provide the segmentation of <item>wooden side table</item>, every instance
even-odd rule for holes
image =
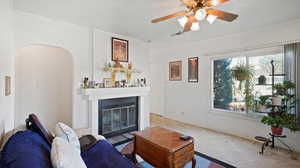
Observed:
[[[192,137],[190,140],[184,141],[178,138],[183,135],[177,132],[168,130],[160,127],[152,127],[154,128],[149,128],[143,131],[133,133],[134,137],[134,155],[138,154],[140,156],[147,162],[157,168],[180,168],[192,160],[192,167],[195,168],[196,162],[194,155],[194,141]]]

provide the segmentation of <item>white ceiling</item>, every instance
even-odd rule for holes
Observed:
[[[150,23],[150,19],[162,16],[184,9],[179,0],[14,0],[14,7],[19,10],[69,22],[82,25],[98,28],[102,30],[119,34],[131,36],[143,40],[160,41],[172,39],[193,40],[201,40],[229,34],[241,32],[264,26],[276,24],[300,18],[300,0],[233,0],[218,7],[220,9],[239,14],[239,18],[235,21],[230,23],[218,21],[211,25],[205,22],[201,23],[201,30],[197,32],[190,32],[178,37],[170,37],[170,35],[179,31],[180,27],[175,18],[171,20],[155,24]]]

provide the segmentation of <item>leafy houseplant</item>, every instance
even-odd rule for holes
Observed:
[[[282,83],[274,85],[274,89],[276,90],[276,95],[285,95],[289,94],[288,91],[292,90],[290,89],[295,89],[296,86],[297,85],[289,81],[285,81]]]
[[[292,131],[300,131],[300,127],[297,123],[295,119],[296,117],[293,111],[295,109],[297,101],[293,92],[296,86],[295,84],[289,81],[286,81],[281,84],[276,84],[274,87],[276,93],[273,98],[276,97],[280,97],[281,99],[280,103],[275,103],[274,105],[274,101],[273,99],[273,104],[271,105],[272,109],[272,112],[262,118],[261,122],[267,125],[270,125],[272,129],[272,133],[277,135],[281,135],[282,133],[283,128],[287,128],[291,130]]]
[[[283,130],[283,128],[287,128],[294,132],[295,131],[300,131],[300,128],[295,121],[295,117],[293,114],[289,114],[283,113],[285,114],[280,114],[272,113],[271,115],[265,116],[262,118],[261,122],[267,125],[271,126],[272,132],[273,134],[277,135],[281,135]]]
[[[263,123],[267,125],[271,126],[272,132],[273,134],[280,135],[282,134],[283,128],[285,125],[284,126],[284,121],[281,116],[277,116],[279,115],[275,116],[264,116],[261,121]]]
[[[262,112],[267,112],[268,111],[267,107],[268,109],[269,102],[268,101],[270,97],[268,96],[260,96],[258,101],[259,105],[259,111]]]
[[[240,82],[239,88],[241,89],[242,87],[242,82],[250,79],[253,75],[251,70],[246,66],[241,64],[242,65],[238,65],[232,68],[232,77],[236,80]]]
[[[259,99],[259,103],[262,105],[267,105],[267,102],[269,98],[269,96],[260,96]]]

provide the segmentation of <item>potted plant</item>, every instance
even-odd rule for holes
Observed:
[[[272,113],[271,115],[265,116],[262,118],[261,122],[267,125],[271,126],[271,128],[272,134],[277,135],[282,135],[283,131],[283,128],[287,128],[293,132],[298,131],[300,131],[300,127],[295,120],[295,115],[293,114],[289,114],[283,113],[285,114],[280,114]]]
[[[284,96],[288,96],[289,95],[289,91],[292,91],[290,90],[295,89],[296,85],[293,83],[289,81],[284,81],[283,83],[275,84],[274,87],[273,87],[276,92],[274,96],[272,98],[272,104],[276,106],[281,106],[283,102],[282,101],[284,97]]]
[[[258,84],[261,85],[265,85],[266,83],[267,78],[263,75],[260,75],[258,79]]]
[[[272,106],[271,104],[272,109],[270,110],[273,111],[267,115],[269,116],[264,116],[261,121],[263,123],[271,126],[272,133],[276,135],[281,135],[282,133],[283,128],[287,128],[292,131],[300,131],[300,126],[296,121],[296,116],[293,111],[294,109],[295,111],[296,104],[297,102],[294,93],[293,94],[296,85],[290,81],[286,81],[281,84],[276,84],[274,87],[276,93],[272,98]],[[278,100],[275,99],[278,98]]]
[[[276,95],[272,97],[272,105],[277,106],[281,106],[282,104],[282,96],[278,95]]]
[[[268,112],[268,106],[266,106],[270,103],[268,101],[270,96],[260,96],[258,101],[259,105],[259,111],[262,112]]]
[[[251,79],[251,78],[253,75],[251,70],[246,66],[241,64],[242,65],[238,65],[232,68],[232,77],[236,80],[240,82],[239,88],[241,89],[242,85],[242,82],[247,80]]]
[[[275,84],[273,88],[276,90],[276,95],[285,95],[289,94],[288,91],[292,89],[295,89],[296,85],[296,84],[289,81],[284,81],[283,83]]]
[[[272,134],[277,135],[282,135],[284,124],[284,122],[282,118],[280,117],[282,116],[276,115],[271,115],[267,116],[264,116],[261,121],[263,123],[267,125],[271,126],[271,128]]]

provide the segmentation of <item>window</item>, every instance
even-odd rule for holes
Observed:
[[[274,61],[275,69],[275,74],[284,74],[284,55],[282,49],[277,49],[271,52],[266,52],[255,54],[247,54],[248,56],[228,58],[216,59],[213,62],[213,108],[216,109],[225,110],[243,113],[260,112],[260,110],[257,105],[259,101],[261,96],[272,95],[272,78],[270,75],[272,70],[271,63],[272,59]],[[250,70],[251,74],[250,78],[241,82],[233,75],[232,71],[236,66],[240,67],[244,67]],[[284,76],[275,76],[275,83],[282,83],[284,80]],[[265,78],[265,83],[259,83],[259,78]]]

